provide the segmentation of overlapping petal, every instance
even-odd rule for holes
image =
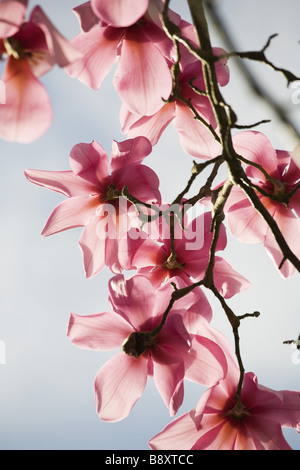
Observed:
[[[114,76],[113,82],[121,98],[126,104],[129,110],[134,113],[151,116],[161,108],[164,99],[168,98],[172,89],[172,79],[168,65],[158,48],[153,44],[140,36],[136,30],[127,30],[122,44],[122,48],[117,70]]]
[[[149,0],[139,0],[138,2],[135,0],[91,0],[91,6],[95,14],[102,20],[108,24],[118,27],[125,27],[130,26],[138,21],[145,13],[147,9],[149,4]]]

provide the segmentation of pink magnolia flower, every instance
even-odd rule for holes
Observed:
[[[83,226],[84,228],[79,240],[79,244],[83,253],[85,272],[87,277],[95,276],[106,265],[115,272],[119,272],[120,268],[118,257],[118,240],[137,220],[136,212],[126,199],[120,196],[122,190],[126,185],[130,193],[141,201],[149,203],[160,202],[159,181],[155,173],[149,168],[142,164],[143,159],[151,153],[152,148],[150,142],[143,137],[121,142],[113,142],[110,163],[107,154],[101,145],[94,141],[89,144],[81,143],[74,146],[70,155],[70,162],[71,170],[61,171],[26,170],[25,174],[28,180],[36,184],[64,194],[68,198],[57,206],[49,217],[41,234],[46,236],[75,227]]]
[[[81,56],[61,35],[56,29],[39,6],[34,8],[28,21],[22,23],[26,2],[8,2],[0,3],[0,19],[3,12],[4,16],[4,25],[0,22],[0,55],[8,56],[5,70],[2,79],[5,84],[6,96],[6,102],[4,106],[0,106],[0,135],[4,140],[26,143],[32,142],[41,136],[49,127],[52,121],[52,109],[48,93],[38,78],[50,70],[56,64],[63,67]],[[10,28],[6,22],[8,17],[17,19],[17,23],[12,23]]]
[[[126,27],[130,26],[138,21],[146,12],[148,8],[150,0],[91,0],[90,4],[94,12],[100,19],[106,23],[116,27]]]
[[[134,111],[128,107],[126,101],[122,104],[120,116],[122,127],[122,132],[131,138],[137,135],[144,135],[155,145],[166,128],[172,122],[179,135],[180,142],[183,149],[187,154],[196,158],[203,158],[214,157],[222,153],[221,147],[209,128],[213,128],[217,135],[217,122],[208,98],[196,92],[191,86],[191,80],[194,87],[204,91],[205,87],[201,62],[195,58],[183,48],[181,52],[180,72],[177,89],[172,98],[165,102],[160,101],[160,107],[151,115]],[[218,81],[221,86],[225,86],[229,80],[229,71],[226,59],[219,59],[215,65]],[[183,35],[189,37],[192,43],[194,35],[189,24],[182,20],[179,24]],[[186,102],[191,103],[198,115],[207,125],[195,119],[194,114]],[[221,58],[226,52],[220,48],[213,48],[214,55]]]
[[[121,347],[122,350],[101,367],[95,378],[96,411],[103,421],[118,421],[127,417],[135,403],[141,396],[146,385],[148,376],[153,377],[156,386],[171,415],[175,414],[182,403],[184,392],[184,378],[205,383],[214,383],[227,372],[227,362],[221,347],[214,341],[199,334],[192,337],[184,326],[183,317],[193,305],[201,300],[200,293],[196,290],[177,300],[169,312],[164,325],[160,330],[163,315],[168,306],[174,288],[169,283],[157,290],[148,278],[137,274],[126,281],[122,275],[117,275],[109,282],[110,300],[113,311],[84,316],[71,314],[67,337],[77,346],[95,350],[113,350]],[[184,285],[180,278],[175,280],[179,288]],[[201,309],[198,313],[198,319],[201,324]],[[193,316],[194,326],[197,322]]]
[[[137,232],[135,228],[131,229],[127,235],[120,242],[119,257],[121,265],[126,269],[137,269],[137,273],[146,275],[150,278],[154,285],[158,286],[166,280],[176,276],[182,278],[186,284],[203,279],[208,265],[213,234],[211,230],[212,217],[209,211],[195,218],[182,229],[180,223],[176,224],[174,243],[175,254],[172,254],[171,248],[170,225],[162,218],[162,233],[160,239],[151,229],[153,221],[149,228],[151,234],[141,231]],[[229,263],[219,256],[215,256],[214,275],[215,286],[224,297],[228,298],[241,291],[247,289],[250,285],[247,280],[233,269]],[[225,226],[222,224],[215,252],[226,249],[227,241]]]
[[[83,58],[71,64],[66,69],[70,76],[78,79],[83,83],[96,91],[117,61],[117,68],[114,74],[113,82],[121,98],[126,104],[130,111],[142,114],[151,115],[161,107],[162,98],[168,99],[172,89],[172,78],[166,58],[170,55],[170,51],[173,47],[172,41],[168,38],[159,24],[149,14],[145,14],[138,22],[129,27],[116,27],[101,23],[96,24],[95,16],[86,3],[75,10],[79,16],[83,31],[70,42],[84,54]],[[113,2],[104,2],[108,5]]]
[[[218,450],[292,450],[282,434],[282,427],[298,428],[300,420],[300,399],[299,392],[293,391],[276,391],[259,384],[256,376],[249,372],[245,374],[242,391],[242,405],[238,407],[235,398],[238,379],[238,374],[236,369],[225,378],[205,392],[194,409],[173,421],[160,433],[151,440],[149,444],[152,449],[167,449]]]
[[[300,170],[294,162],[289,152],[274,149],[267,137],[262,133],[250,131],[238,133],[233,139],[235,150],[241,155],[255,164],[259,164],[267,173],[269,178],[259,169],[250,164],[245,165],[247,175],[251,182],[262,189],[265,193],[283,198],[297,187],[300,182]],[[262,243],[276,266],[278,267],[283,259],[283,255],[270,229],[259,213],[255,210],[242,190],[234,186],[225,207],[227,220],[230,231],[239,240],[246,243]],[[300,192],[296,191],[289,200],[287,204],[273,200],[257,191],[260,200],[275,220],[292,251],[300,258],[300,224],[299,220],[300,212]],[[295,269],[289,261],[285,261],[280,270],[281,276],[288,277],[295,273]]]

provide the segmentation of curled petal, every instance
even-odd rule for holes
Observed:
[[[237,293],[241,292],[249,288],[250,288],[251,284],[248,280],[236,271],[233,268],[227,261],[219,257],[215,257],[214,274],[214,279],[215,285],[218,290],[224,298],[230,298]]]
[[[152,146],[149,140],[146,137],[140,136],[135,138],[126,140],[122,142],[113,141],[112,145],[111,158],[111,170],[113,171],[124,168],[125,165],[136,164],[142,163],[145,157],[149,155],[152,150]]]
[[[60,67],[64,67],[83,56],[83,55],[61,35],[48,18],[45,14],[41,7],[37,6],[32,10],[30,17],[30,21],[36,24],[41,28],[45,35],[48,48],[51,55],[53,56],[55,61]]]
[[[102,185],[106,181],[109,174],[109,163],[107,154],[101,145],[95,141],[89,144],[81,143],[74,146],[70,154],[70,165],[75,175],[78,176],[97,188]]]
[[[155,304],[156,300],[155,295],[155,291],[151,281],[144,276],[139,275],[133,276],[126,281],[123,275],[118,275],[109,280],[109,299],[114,311],[121,315],[138,331],[155,313]]]
[[[79,21],[81,26],[82,31],[87,32],[99,23],[99,19],[94,13],[91,7],[90,1],[89,1],[72,9],[74,10],[73,11],[78,18]]]

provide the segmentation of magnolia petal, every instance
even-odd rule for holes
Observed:
[[[149,279],[146,276],[136,275],[126,280],[122,274],[113,277],[109,282],[109,299],[112,306],[113,310],[123,316],[137,331],[144,328],[143,327],[146,321],[151,319],[155,314],[155,305],[156,299],[154,287]]]
[[[132,329],[125,320],[113,312],[105,312],[101,313],[83,316],[72,313],[70,316],[67,335],[74,345],[83,348],[102,351],[115,349],[120,347],[132,331]]]
[[[91,198],[80,196],[76,196],[67,199],[60,203],[53,211],[47,221],[42,233],[43,236],[48,236],[68,229],[87,225],[96,208],[98,203],[96,198]]]
[[[98,372],[95,379],[95,386],[96,406],[97,412],[100,418],[105,421],[114,422],[119,421],[127,417],[135,403],[141,396],[146,385],[147,379],[148,361],[142,355],[139,360],[121,353],[109,360]]]
[[[68,197],[75,196],[86,196],[90,194],[94,193],[95,187],[83,181],[78,178],[76,178],[71,170],[62,171],[58,171],[36,170],[29,169],[24,171],[26,178],[31,182],[35,184],[60,193]]]
[[[195,443],[197,439],[197,431],[194,420],[192,418],[193,412],[189,412],[174,420],[170,423],[159,433],[151,439],[148,443],[151,449],[156,450],[190,450]]]
[[[266,419],[258,419],[260,418],[255,416],[251,418],[251,425],[247,426],[246,433],[238,433],[235,445],[234,450],[292,450],[292,449],[284,438],[281,427],[276,418],[274,420]]]
[[[106,27],[97,27],[85,33],[81,33],[73,39],[71,40],[71,44],[84,55],[80,59],[73,62],[65,68],[66,71],[71,77],[76,78],[85,85],[95,90],[98,90],[106,76],[107,76],[116,60],[117,54],[117,48],[123,34],[122,30]]]
[[[227,261],[219,257],[215,257],[215,261],[213,273],[214,273],[214,282],[217,289],[222,295],[225,298],[230,298],[234,295],[247,289],[251,287],[251,283],[244,277],[236,271],[233,268]]]
[[[0,38],[5,38],[13,36],[19,29],[22,24],[24,20],[28,3],[28,0],[16,0],[12,1],[0,1]]]
[[[97,16],[94,13],[91,7],[90,1],[89,1],[72,9],[74,10],[73,11],[78,18],[82,31],[87,32],[91,29],[98,24],[99,20]]]
[[[173,353],[170,354],[168,350],[160,346],[157,351],[153,349],[152,351],[153,361],[153,375],[156,386],[164,402],[169,410],[170,416],[174,416],[177,412],[183,401],[184,392],[183,385],[185,370],[183,361],[173,357]]]
[[[168,98],[172,89],[172,78],[166,61],[156,46],[141,36],[141,33],[139,29],[132,30],[130,29],[125,32],[118,68],[114,76],[113,82],[121,98],[131,112],[141,115],[152,115],[162,107],[163,100]]]
[[[282,393],[282,405],[277,408],[274,412],[274,419],[278,420],[282,426],[295,428],[299,427],[300,419],[300,402],[299,404],[300,399],[299,392],[295,391],[284,390]]]
[[[204,336],[195,335],[192,340],[191,350],[185,359],[185,368],[186,366],[185,378],[207,387],[213,386],[226,375],[227,369],[227,362],[226,357],[220,346],[218,344]]]
[[[100,144],[93,140],[92,143],[81,143],[74,146],[71,151],[70,156],[70,165],[75,175],[79,177],[98,188],[96,192],[99,192],[99,186],[103,185],[109,174],[109,163],[107,153]]]
[[[33,74],[27,60],[17,60],[10,56],[7,63],[3,77],[6,89],[6,101],[5,105],[0,106],[0,136],[5,140],[23,143],[30,143],[36,140],[46,132],[52,123],[53,114],[50,99],[46,89]]]
[[[106,233],[107,223],[106,217],[99,217],[98,215],[94,215],[84,229],[79,239],[79,243],[83,256],[85,274],[87,278],[93,277],[102,270],[105,266]]]
[[[203,124],[195,119],[192,112],[187,105],[177,102],[176,105],[176,115],[173,123],[175,128],[179,134],[180,141],[184,151],[190,156],[201,159],[205,159],[215,157],[221,153],[221,147],[214,138],[210,130]]]
[[[137,3],[136,0],[91,0],[91,5],[92,9],[97,16],[106,23],[116,27],[127,27],[132,25],[138,21],[146,12],[149,4],[149,0],[139,0]]]
[[[121,108],[120,117],[122,128],[122,132],[126,134],[128,138],[132,138],[143,135],[148,138],[152,145],[156,145],[160,137],[163,132],[173,119],[175,116],[175,103],[165,103],[153,116],[139,116],[133,113],[131,113],[123,103]]]
[[[127,165],[123,168],[112,173],[112,178],[114,182],[119,189],[123,189],[126,185],[130,194],[139,200],[148,203],[159,204],[161,201],[161,197],[159,189],[159,179],[156,173],[150,168],[144,165]]]
[[[246,243],[251,243],[255,244],[264,242],[267,230],[267,225],[262,217],[253,207],[249,199],[243,198],[237,204],[230,206],[227,212],[227,221],[229,229],[233,236],[237,238],[240,241]]]
[[[36,6],[32,11],[30,17],[30,21],[36,24],[41,28],[44,33],[46,38],[47,44],[50,54],[54,57],[55,61],[60,67],[64,67],[76,60],[82,57],[82,54],[69,42],[61,35],[48,18],[40,6]]]
[[[238,154],[249,160],[262,166],[272,177],[279,178],[277,167],[277,160],[276,151],[266,136],[262,133],[254,131],[244,131],[237,134],[233,137],[233,142],[234,148]],[[263,174],[259,169],[249,165],[247,169],[247,172],[251,177],[261,181],[265,181],[265,178]]]
[[[150,238],[144,238],[137,236],[142,232],[138,232],[133,228],[128,232],[127,236],[123,237],[119,245],[120,260],[124,269],[136,269],[146,267],[148,267],[150,271],[153,267],[160,266],[164,263],[166,257],[166,253],[162,246],[161,248],[158,243]]]
[[[150,142],[145,136],[140,136],[135,138],[126,140],[122,142],[113,141],[112,145],[111,158],[111,170],[113,171],[124,168],[124,165],[137,164],[141,163],[152,151],[152,146]]]
[[[299,243],[300,235],[300,220],[293,214],[291,210],[280,204],[276,204],[276,210],[273,217],[282,233],[288,245],[298,258],[300,258],[300,247]],[[283,260],[283,254],[275,239],[273,234],[270,228],[268,228],[264,243],[265,248],[276,266],[278,268]],[[283,264],[279,272],[285,279],[291,276],[296,272],[296,268],[292,264],[292,263],[286,260]]]

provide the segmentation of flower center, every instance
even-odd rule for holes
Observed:
[[[286,193],[286,183],[282,182],[278,180],[272,180],[273,186],[273,193],[276,195],[282,195]]]
[[[16,59],[21,59],[25,58],[26,54],[23,47],[21,43],[18,39],[11,37],[13,38],[7,38],[3,39],[3,41],[7,54],[12,56]]]
[[[130,334],[123,344],[122,348],[123,352],[129,356],[133,356],[137,359],[142,354],[149,348],[156,347],[157,344],[156,339],[156,335],[154,336],[152,331],[144,331],[146,332],[140,331],[142,332],[134,332]]]
[[[105,197],[105,201],[109,201],[117,199],[121,196],[121,192],[116,188],[115,184],[112,183],[111,185],[110,183],[106,189]]]
[[[233,408],[228,411],[225,415],[226,416],[231,416],[239,420],[243,419],[246,416],[250,416],[251,414],[246,408],[244,404],[239,400],[237,400]]]
[[[184,264],[179,263],[177,259],[176,260],[176,255],[175,253],[171,253],[167,259],[162,266],[163,267],[165,267],[170,270],[177,269],[183,269],[184,265]]]

